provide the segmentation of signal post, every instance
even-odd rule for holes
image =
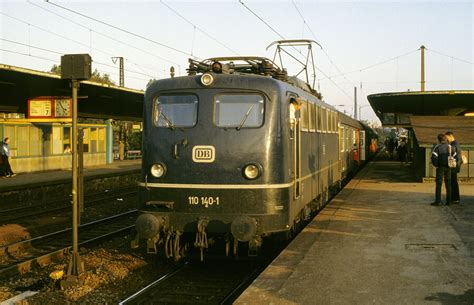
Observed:
[[[89,54],[66,54],[61,57],[61,78],[70,80],[72,89],[72,196],[73,200],[72,213],[72,251],[67,273],[66,281],[62,282],[67,286],[77,282],[77,277],[84,271],[84,267],[79,255],[78,242],[79,208],[79,195],[83,193],[82,184],[78,182],[82,179],[82,171],[79,167],[79,153],[83,151],[78,146],[78,130],[77,126],[78,100],[78,92],[80,81],[90,79],[92,71],[91,68],[91,58]]]

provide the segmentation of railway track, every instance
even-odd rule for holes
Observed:
[[[60,256],[70,250],[71,238],[71,228],[63,230],[19,242],[14,243],[0,247],[0,276],[5,276],[17,273],[21,273],[29,271],[34,264],[42,265],[50,262],[52,258]],[[79,226],[79,245],[81,246],[109,238],[114,235],[126,233],[135,226],[135,221],[137,214],[137,210],[132,210],[127,212],[87,223]]]
[[[41,215],[64,211],[71,208],[71,198],[58,198],[48,202],[43,202],[7,209],[0,210],[0,224],[10,223],[23,219]],[[116,189],[104,192],[95,193],[86,195],[85,198],[84,206],[98,205],[117,197],[125,198],[137,195],[137,186],[132,187]]]
[[[256,261],[252,260],[242,261],[217,261],[213,260],[203,263],[184,263],[171,272],[162,276],[158,279],[119,303],[120,305],[141,304],[191,304],[195,305],[204,304],[208,305],[217,304],[231,304],[235,299],[251,282],[264,268],[270,261],[264,260]]]

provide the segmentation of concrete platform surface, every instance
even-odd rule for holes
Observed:
[[[474,304],[474,185],[460,184],[462,205],[435,207],[429,205],[434,199],[434,183],[422,183],[410,182],[410,168],[395,162],[380,161],[369,163],[315,218],[233,304],[415,304],[441,304],[445,305]]]
[[[53,170],[51,171],[25,173],[21,173],[14,177],[8,178],[0,177],[0,191],[7,191],[13,189],[19,189],[23,187],[30,187],[36,185],[42,185],[50,183],[56,183],[72,179],[72,170]],[[103,176],[115,173],[123,173],[135,171],[139,172],[141,165],[141,160],[126,160],[122,161],[115,161],[111,164],[84,168],[84,175],[86,179],[93,176]]]

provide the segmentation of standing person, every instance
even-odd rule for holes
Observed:
[[[397,138],[393,138],[394,153],[394,157],[395,157],[395,153],[399,152],[398,151],[398,140]]]
[[[449,205],[451,202],[451,169],[448,165],[448,158],[451,150],[451,155],[455,155],[455,148],[450,148],[452,147],[448,144],[447,137],[443,134],[438,134],[438,140],[439,144],[435,146],[432,152],[431,157],[432,164],[436,167],[436,180],[435,201],[430,205],[437,206],[441,205],[441,190],[444,176],[445,187],[446,189],[446,205]]]
[[[453,132],[449,131],[445,133],[449,144],[454,148],[455,148],[456,154],[455,158],[456,160],[456,168],[452,168],[451,171],[451,176],[452,198],[452,202],[455,203],[459,204],[460,202],[459,183],[458,185],[457,175],[460,171],[461,166],[462,162],[461,155],[461,149],[458,142],[457,141],[454,136]]]
[[[406,139],[402,139],[400,144],[397,149],[398,158],[401,163],[402,166],[403,164],[404,163],[408,163],[407,156],[408,151],[406,143]]]
[[[389,157],[392,158],[393,156],[393,151],[395,147],[395,145],[393,139],[389,138],[388,140],[388,144],[387,147],[386,147],[389,154]]]
[[[0,142],[0,177],[5,177],[4,163],[3,160],[3,142],[4,141]]]
[[[12,177],[17,175],[13,173],[9,161],[10,153],[9,142],[10,140],[7,136],[4,140],[1,148],[2,160],[3,169],[5,177]]]

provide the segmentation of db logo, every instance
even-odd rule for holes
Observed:
[[[215,148],[212,146],[200,145],[198,146],[194,146],[192,150],[192,157],[194,162],[199,163],[210,163],[214,162],[215,158]]]

